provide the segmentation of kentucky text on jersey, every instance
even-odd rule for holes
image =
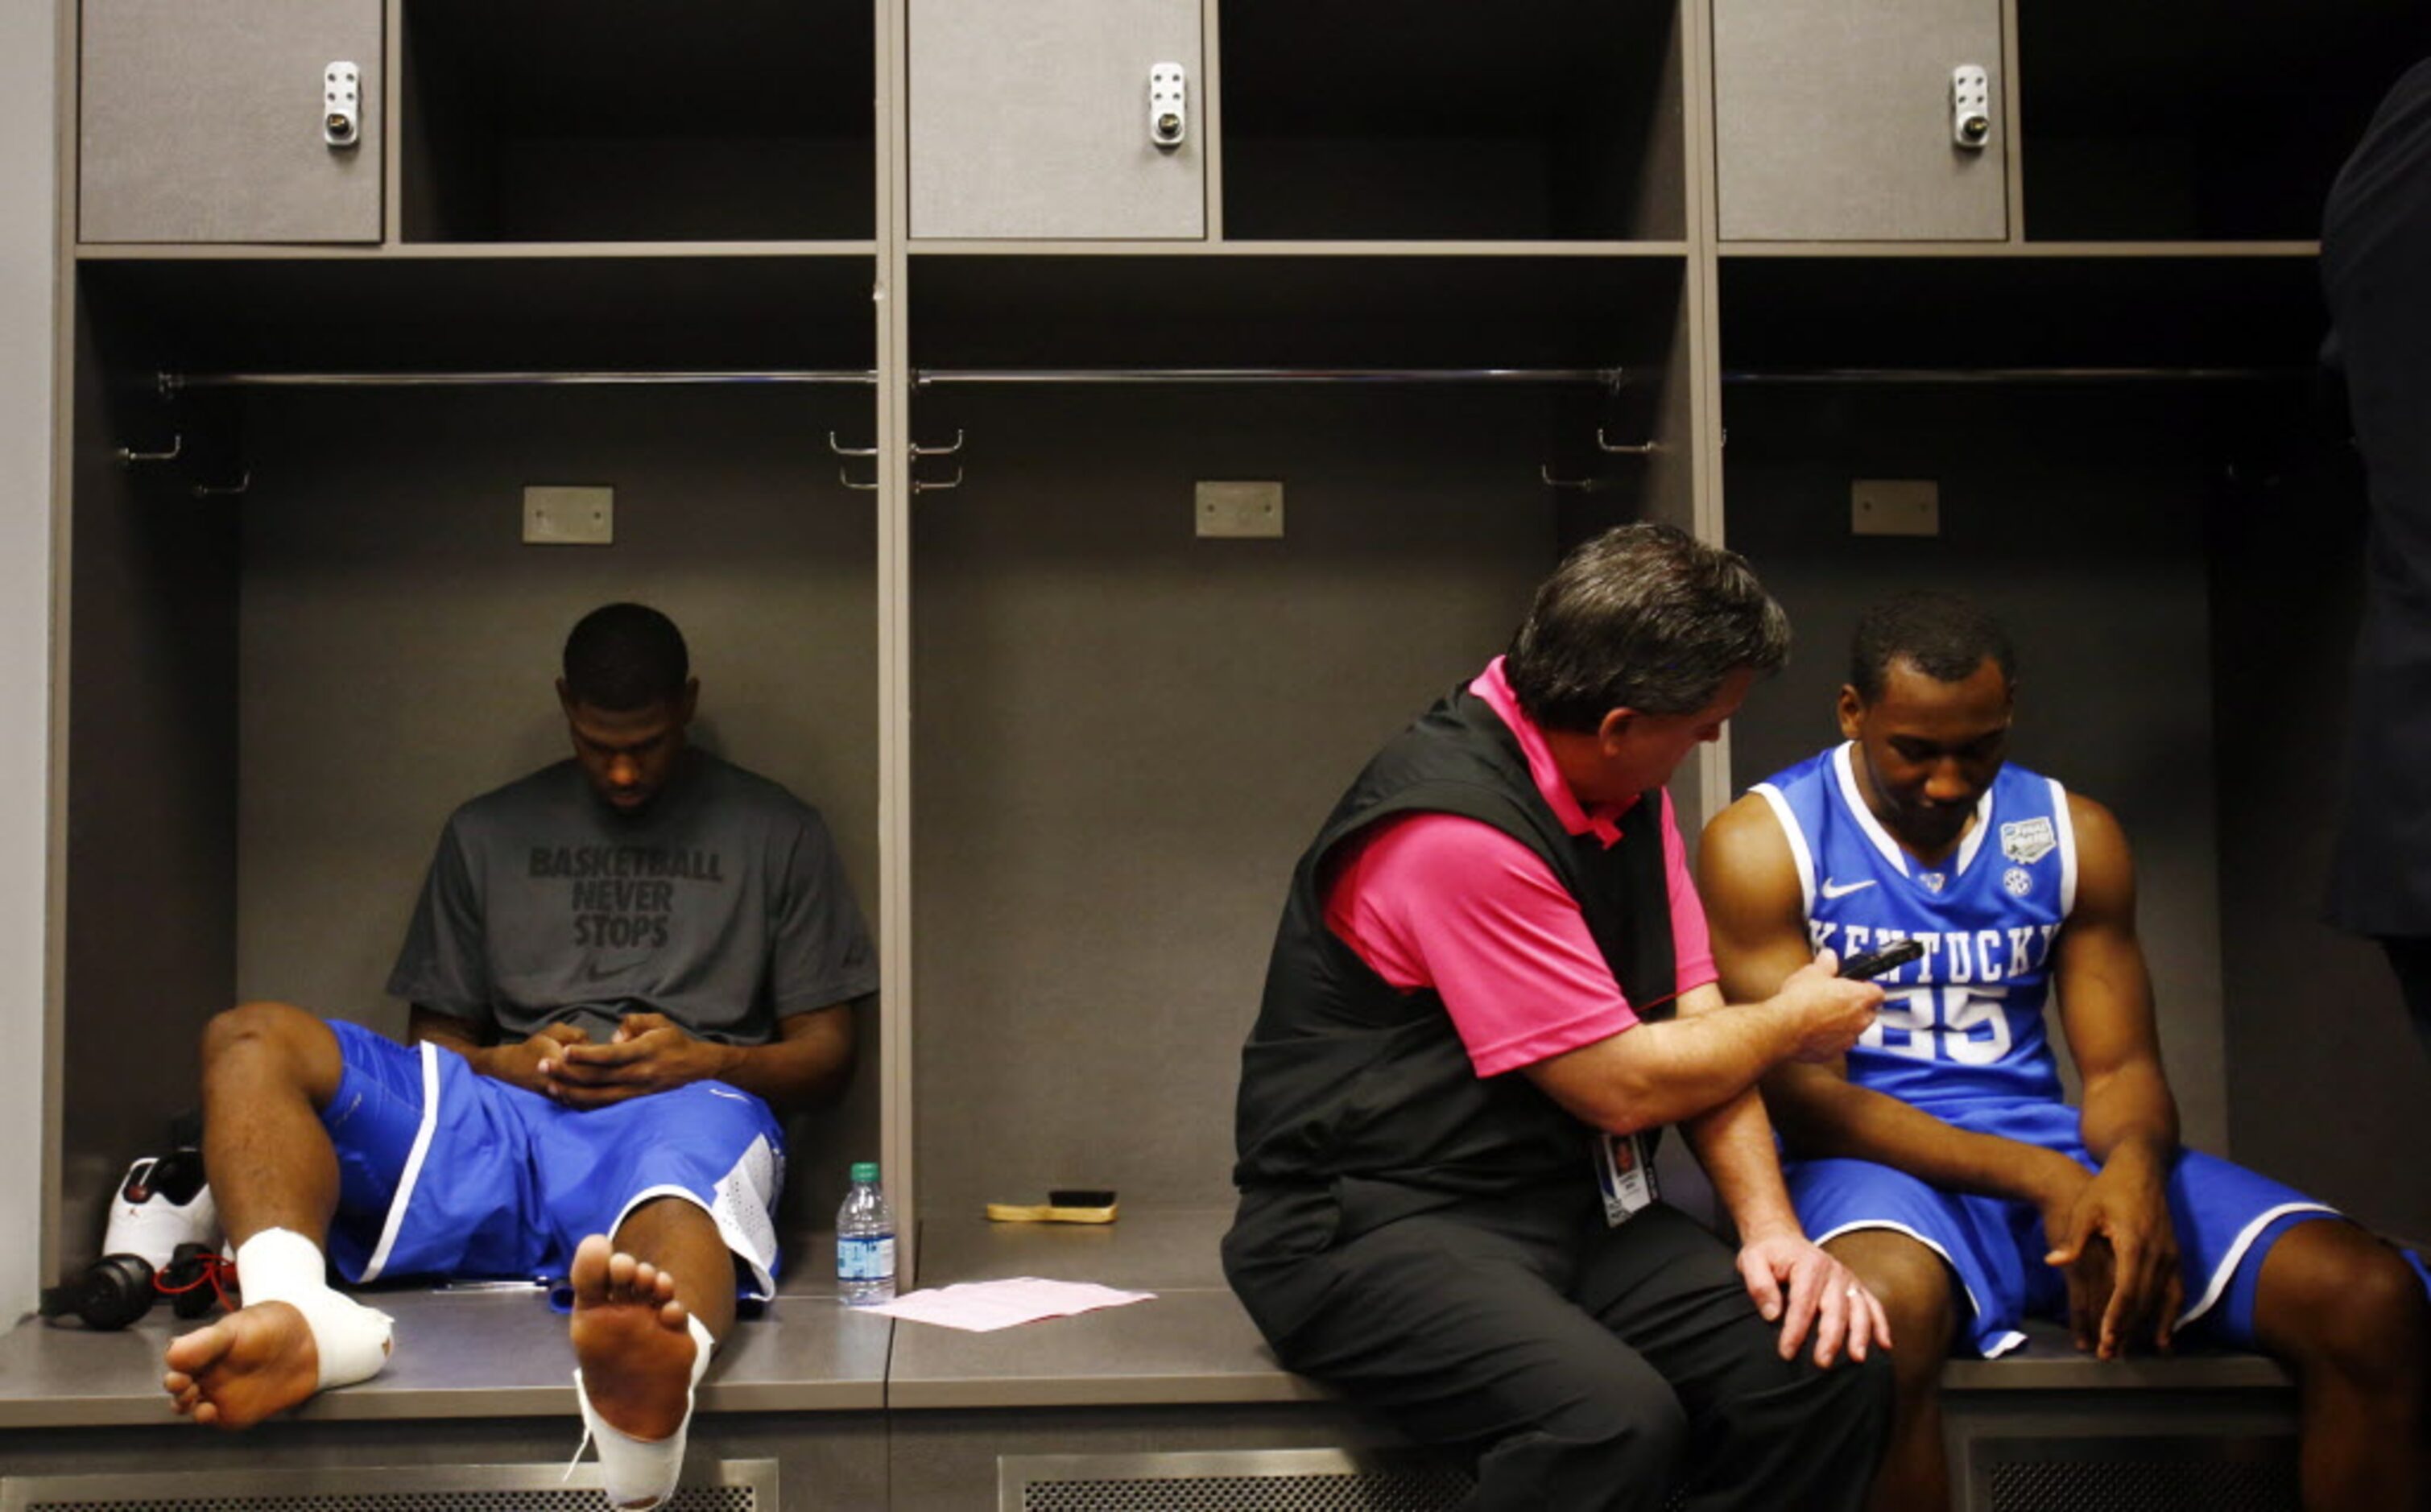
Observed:
[[[1904,850],[1872,814],[1856,784],[1853,748],[1844,745],[1792,767],[1756,787],[1781,823],[1800,876],[1810,941],[1845,958],[1912,938],[1925,949],[1920,959],[1877,979],[1887,993],[1883,1009],[1846,1058],[1852,1082],[1956,1117],[1957,1104],[2058,1096],[2058,1072],[2043,1022],[2056,952],[2075,892],[2075,853],[2065,792],[2059,784],[2013,764],[2003,768],[1983,798],[1955,854],[1928,871]]]
[[[1912,930],[1882,923],[1872,924],[1809,918],[1808,929],[1813,949],[1833,949],[1844,959],[1914,938],[1926,951],[1918,961],[1884,973],[1875,980],[1886,988],[1906,984],[1995,983],[2041,971],[2047,966],[2058,930],[2056,923],[1953,932]]]
[[[591,846],[565,848],[533,848],[529,852],[529,875],[534,878],[636,878],[724,881],[719,852],[631,846]]]

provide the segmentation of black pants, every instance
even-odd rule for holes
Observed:
[[[1692,1511],[1856,1508],[1876,1466],[1888,1419],[1891,1383],[1886,1357],[1817,1369],[1808,1345],[1794,1363],[1780,1359],[1777,1328],[1759,1317],[1725,1245],[1687,1217],[1658,1203],[1617,1229],[1569,1204],[1552,1212],[1475,1201],[1400,1218],[1302,1258],[1266,1264],[1250,1253],[1227,1253],[1234,1286],[1284,1363],[1387,1411],[1418,1441],[1462,1448],[1477,1456],[1476,1509],[1660,1509],[1676,1484]]]
[[[2431,936],[2385,936],[2379,939],[2400,985],[2411,1021],[2427,1052],[2431,1052]]]

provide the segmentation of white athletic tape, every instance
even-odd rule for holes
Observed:
[[[294,1231],[275,1228],[256,1234],[238,1246],[235,1256],[243,1300],[246,1306],[279,1301],[296,1308],[313,1338],[318,1359],[318,1388],[327,1389],[368,1379],[383,1369],[393,1345],[393,1321],[388,1315],[337,1292],[327,1285],[325,1257],[319,1246]]]
[[[611,1505],[622,1512],[646,1512],[661,1505],[674,1491],[679,1477],[692,1414],[695,1390],[709,1366],[715,1341],[700,1319],[695,1315],[686,1320],[696,1350],[688,1385],[684,1418],[672,1434],[662,1439],[645,1440],[624,1433],[604,1420],[590,1401],[579,1368],[573,1373],[585,1430],[585,1443],[597,1446],[604,1491]],[[580,1460],[582,1446],[578,1446],[574,1459]]]

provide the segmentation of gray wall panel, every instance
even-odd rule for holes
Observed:
[[[914,560],[919,1004],[916,1084],[924,1212],[959,1215],[1064,1184],[1115,1185],[1127,1205],[1226,1205],[1239,1046],[1251,1020],[1292,865],[1335,798],[1381,740],[1501,649],[1554,555],[1554,506],[1534,479],[1544,444],[1536,400],[1400,393],[1186,392],[959,396],[922,415],[922,434],[969,428],[965,486],[918,499]],[[1193,539],[1192,479],[1283,479],[1287,534],[1281,542]]]
[[[255,491],[238,504],[246,528],[237,979],[240,995],[279,998],[395,1033],[405,1014],[382,990],[440,827],[454,804],[566,753],[551,685],[565,630],[589,607],[621,596],[662,606],[685,630],[703,688],[696,739],[788,786],[824,811],[877,927],[874,521],[869,496],[842,490],[822,437],[830,427],[866,433],[865,400],[780,391],[594,391],[324,394],[258,399],[247,419]],[[796,1157],[796,1187],[824,1205],[842,1194],[844,1163],[876,1152],[878,1085],[873,1022],[847,1108],[819,1121]],[[520,545],[521,487],[528,483],[605,483],[616,488],[616,544],[604,548]]]

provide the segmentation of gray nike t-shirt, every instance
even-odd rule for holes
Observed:
[[[822,816],[784,788],[696,748],[685,752],[685,766],[640,815],[622,815],[598,798],[572,758],[463,804],[447,821],[387,991],[431,1009],[496,1028],[501,1041],[521,1040],[550,1022],[571,1022],[603,1042],[627,1012],[660,1012],[700,1038],[745,1046],[770,1042],[779,1017],[832,1004],[876,990],[875,953]]]

